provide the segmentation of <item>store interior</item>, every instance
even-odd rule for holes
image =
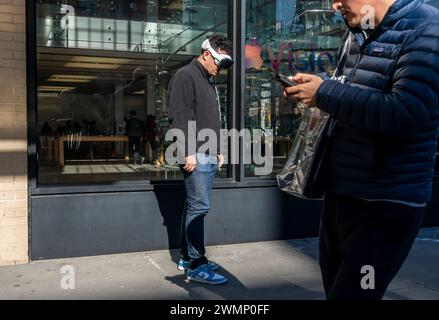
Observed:
[[[38,184],[71,184],[141,180],[160,181],[183,179],[176,163],[167,163],[164,155],[166,148],[173,142],[166,141],[165,136],[170,126],[168,116],[168,85],[173,74],[199,54],[202,41],[209,35],[217,33],[227,35],[231,9],[225,0],[168,0],[164,1],[142,0],[40,0],[36,2],[37,16],[37,112]],[[289,75],[301,72],[332,75],[345,26],[341,16],[331,11],[331,0],[308,1],[300,0],[246,0],[245,62],[245,103],[240,109],[245,120],[245,128],[262,130],[264,135],[273,135],[273,177],[281,170],[285,163],[301,119],[303,107],[282,97],[280,84],[273,77],[277,71]],[[223,71],[214,81],[219,93],[223,129],[238,115],[228,114],[230,102],[230,75]],[[245,177],[255,177],[256,164],[245,164]],[[221,171],[220,178],[231,178],[231,166]],[[433,0],[431,4],[439,6],[438,0]]]

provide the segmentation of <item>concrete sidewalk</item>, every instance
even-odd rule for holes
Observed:
[[[177,252],[162,251],[142,253],[32,262],[30,265],[5,267],[0,267],[0,299],[146,299],[150,300],[233,299],[265,300],[324,299],[322,283],[317,259],[318,255],[318,239],[305,239],[301,240],[266,242],[213,247],[208,248],[208,256],[222,267],[221,272],[229,278],[229,283],[222,286],[210,286],[186,282],[182,273],[176,269],[175,263]],[[439,229],[424,229],[419,236],[412,252],[396,279],[392,283],[386,295],[386,299],[439,299]],[[75,290],[65,290],[61,289],[61,268],[66,265],[73,266],[75,274]]]

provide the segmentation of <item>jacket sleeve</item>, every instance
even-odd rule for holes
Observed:
[[[316,99],[318,107],[336,119],[357,128],[390,136],[411,135],[426,124],[434,116],[439,114],[438,96],[439,92],[439,24],[432,24],[417,29],[410,38],[406,41],[397,61],[392,86],[390,92],[376,92],[347,84],[343,84],[334,80],[325,81],[318,90]]]
[[[170,93],[169,115],[171,127],[173,129],[178,129],[182,131],[184,135],[185,141],[177,140],[178,154],[186,156],[193,153],[188,147],[188,140],[190,137],[195,138],[196,134],[189,126],[189,121],[195,121],[195,98],[193,81],[189,73],[181,71],[176,73],[170,83],[169,89]]]

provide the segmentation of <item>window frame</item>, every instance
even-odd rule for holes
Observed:
[[[27,81],[28,159],[28,181],[30,196],[42,196],[68,194],[97,193],[140,192],[165,191],[184,191],[184,185],[182,181],[171,180],[167,181],[124,181],[97,183],[61,184],[38,184],[37,141],[38,137],[37,128],[37,92],[36,88],[37,82],[37,64],[36,3],[31,1],[26,1],[26,31],[27,41],[26,45]],[[227,109],[230,115],[228,119],[228,128],[235,128],[239,131],[245,128],[245,53],[246,7],[246,0],[227,0],[230,10],[228,32],[234,46],[234,57],[235,63],[229,74],[229,96]],[[214,184],[214,189],[243,188],[258,188],[277,187],[276,178],[272,176],[260,177],[245,177],[245,164],[229,165],[229,178],[217,179]],[[244,159],[242,142],[240,142],[239,154],[240,159]],[[436,173],[434,181],[439,183],[439,173]]]
[[[69,194],[94,193],[135,192],[162,191],[177,191],[185,189],[182,181],[171,180],[167,181],[125,181],[94,183],[62,184],[39,184],[38,179],[37,142],[38,137],[37,126],[37,119],[38,115],[37,108],[37,37],[35,25],[37,20],[36,13],[36,3],[28,1],[26,5],[27,62],[27,109],[28,131],[28,178],[30,194],[34,196]],[[245,0],[228,0],[230,11],[230,22],[228,26],[228,33],[234,45],[234,58],[236,62],[229,75],[229,102],[227,108],[230,115],[228,119],[228,127],[240,129],[245,127],[242,107],[245,99],[243,88],[245,84],[244,78],[245,72],[245,37],[242,33],[245,29]],[[229,165],[229,178],[217,179],[214,185],[214,189],[232,188],[275,187],[276,183],[274,177],[264,178],[244,178],[244,165]],[[244,158],[240,147],[240,159]],[[232,90],[237,87],[241,90]]]

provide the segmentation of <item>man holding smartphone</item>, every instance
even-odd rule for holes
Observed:
[[[223,155],[219,153],[220,148],[219,144],[221,124],[219,100],[216,90],[210,80],[212,76],[216,76],[221,70],[230,68],[233,63],[231,56],[232,45],[228,39],[220,35],[213,35],[203,42],[201,55],[189,64],[178,71],[171,80],[169,88],[170,94],[170,119],[172,128],[181,130],[184,134],[184,141],[177,140],[179,158],[184,160],[180,167],[183,173],[186,192],[186,201],[182,218],[181,233],[181,258],[178,264],[178,269],[186,272],[187,280],[210,284],[224,284],[228,279],[217,273],[218,265],[208,260],[205,255],[204,234],[204,219],[211,207],[211,192],[215,178],[224,161]],[[202,142],[197,141],[198,133],[204,129],[209,129],[215,132],[217,140],[208,151],[201,152]],[[196,124],[195,128],[190,124]],[[194,146],[192,151],[190,145]]]
[[[390,283],[404,262],[421,227],[427,204],[431,198],[439,120],[439,11],[420,0],[342,0],[333,2],[333,9],[341,11],[348,26],[344,47],[347,51],[340,62],[339,72],[335,76],[344,81],[326,80],[309,74],[297,74],[292,80],[301,84],[285,89],[285,94],[328,113],[336,123],[334,134],[329,142],[328,167],[329,181],[327,185],[320,227],[320,263],[325,290],[328,299],[381,299]],[[374,29],[365,27],[365,7],[373,9]],[[365,272],[373,272],[373,283],[364,283]]]

